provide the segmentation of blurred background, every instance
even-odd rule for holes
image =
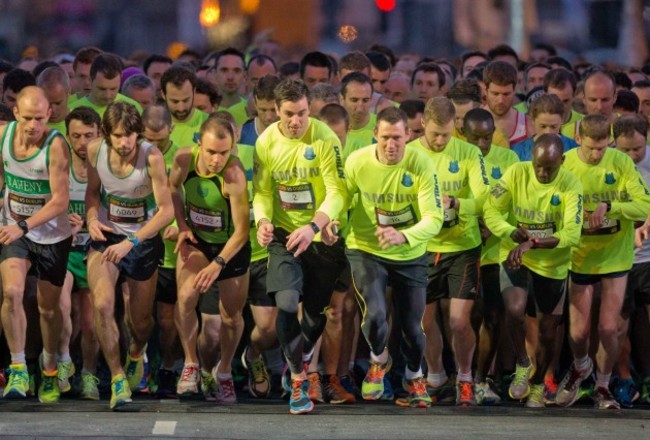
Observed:
[[[583,59],[593,62],[612,61],[625,65],[641,65],[647,59],[650,16],[650,0],[162,0],[0,0],[0,57],[15,62],[37,50],[40,59],[64,52],[73,53],[82,46],[93,45],[126,57],[137,56],[139,52],[168,54],[173,57],[187,47],[203,53],[231,46],[244,50],[271,44],[283,61],[295,59],[309,49],[341,54],[354,49],[364,50],[373,43],[388,45],[398,53],[416,52],[424,56],[449,57],[470,49],[484,50],[504,42],[512,46],[526,59],[531,44],[544,41],[555,45],[561,55],[572,61]]]

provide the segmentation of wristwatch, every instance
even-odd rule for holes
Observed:
[[[449,197],[450,205],[450,209],[455,209],[456,202],[456,198],[455,197],[450,195]]]
[[[606,212],[610,212],[612,207],[612,202],[608,200],[607,200],[602,203],[605,203],[607,207]]]
[[[227,263],[226,262],[221,256],[217,255],[213,260],[215,262],[220,265],[223,270],[225,268]]]
[[[135,234],[130,234],[127,236],[127,240],[132,243],[134,248],[138,246],[140,243],[138,239]]]
[[[309,223],[309,225],[316,235],[317,234],[320,232],[320,228],[319,227],[316,223],[312,221],[312,222]]]
[[[25,220],[21,220],[17,222],[17,226],[22,230],[24,234],[27,234],[29,232],[29,228]]]

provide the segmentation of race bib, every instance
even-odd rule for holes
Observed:
[[[610,235],[619,232],[621,228],[619,220],[604,218],[602,225],[598,228],[592,229],[589,222],[586,218],[583,223],[582,235]],[[588,211],[588,215],[592,214]]]
[[[456,211],[454,208],[445,208],[444,211],[444,218],[443,227],[449,228],[459,224],[459,220]]]
[[[251,228],[255,228],[256,222],[255,224],[254,210],[252,206],[250,206],[249,211],[250,226]]]
[[[108,218],[111,222],[120,223],[126,223],[135,224],[144,222],[147,218],[146,204],[144,200],[128,200],[118,199],[109,195],[108,198]]]
[[[12,218],[17,221],[24,220],[36,214],[45,204],[45,199],[22,196],[9,192],[9,207]]]
[[[294,186],[278,185],[278,192],[281,208],[288,210],[314,210],[315,208],[313,189],[311,183],[306,183],[306,184]]]
[[[412,225],[418,221],[413,207],[410,205],[398,211],[391,211],[375,208],[377,222],[378,226],[388,226],[396,228],[404,227]]]
[[[556,226],[554,222],[545,223],[537,224],[530,224],[518,222],[517,226],[527,230],[532,238],[537,239],[541,239],[548,238],[552,237],[556,230]]]
[[[220,210],[215,211],[199,207],[198,207],[190,203],[188,205],[189,217],[191,224],[195,229],[208,232],[221,232],[224,228],[224,213]]]

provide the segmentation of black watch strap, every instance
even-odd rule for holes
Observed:
[[[29,228],[25,220],[21,220],[17,222],[17,226],[22,230],[24,234],[27,234],[29,232]]]
[[[605,203],[607,207],[606,212],[610,212],[612,207],[612,202],[608,200],[603,202]]]
[[[222,269],[226,267],[226,263],[224,259],[220,256],[218,255],[212,260],[215,262],[220,265]]]
[[[309,224],[311,228],[314,232],[316,234],[318,234],[320,232],[320,228],[319,227],[316,223],[312,221]]]

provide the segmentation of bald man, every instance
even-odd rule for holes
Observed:
[[[65,70],[58,66],[54,66],[46,69],[38,76],[36,85],[43,90],[48,101],[52,112],[47,124],[48,128],[54,128],[66,136],[67,133],[65,119],[69,112],[68,101],[71,91],[71,86],[69,77]]]
[[[511,335],[517,361],[515,376],[509,388],[509,396],[517,401],[527,398],[526,407],[533,408],[544,407],[544,376],[552,358],[557,327],[561,321],[566,293],[566,281],[571,260],[569,250],[579,242],[582,223],[582,185],[578,179],[561,166],[564,160],[562,139],[556,134],[543,134],[535,142],[532,162],[522,162],[512,165],[493,188],[484,208],[484,220],[491,232],[501,239],[499,258],[501,287],[506,313],[506,333]],[[539,339],[535,362],[528,357],[525,347],[526,325],[526,307],[528,295],[533,295],[538,317]]]
[[[16,121],[8,124],[0,130],[1,146],[0,170],[5,186],[4,202],[0,230],[0,273],[3,288],[2,321],[11,355],[11,373],[4,394],[4,398],[24,398],[30,385],[25,359],[26,318],[23,306],[23,296],[27,272],[37,275],[38,303],[43,349],[40,361],[42,379],[38,393],[41,403],[56,403],[60,395],[57,377],[57,348],[62,322],[59,299],[66,272],[66,266],[72,239],[67,214],[69,199],[69,150],[66,142],[58,131],[46,126],[52,112],[44,91],[31,85],[19,93],[14,113]]]

